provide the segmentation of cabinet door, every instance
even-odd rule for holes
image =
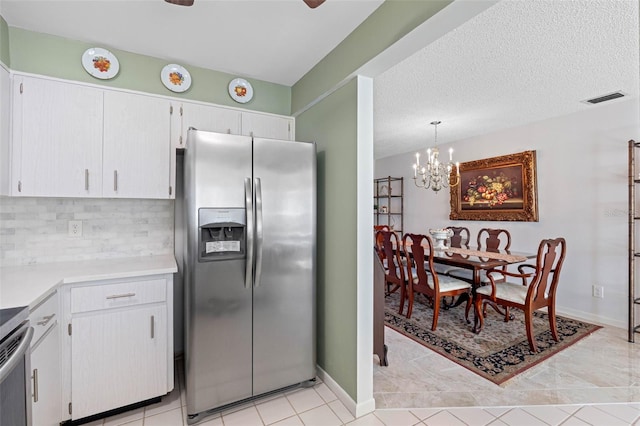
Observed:
[[[14,160],[13,177],[15,195],[34,196],[85,197],[101,196],[102,188],[102,136],[103,114],[103,90],[74,84],[21,76],[14,79],[13,139]]]
[[[56,323],[47,333],[37,346],[32,349],[31,356],[32,398],[32,420],[33,425],[42,426],[49,426],[58,425],[62,421],[61,414],[62,410],[61,405],[61,385],[60,362],[60,344],[59,327]]]
[[[170,104],[168,100],[142,95],[111,91],[105,91],[104,100],[104,141],[103,164],[103,196],[118,198],[171,198],[173,193],[171,184],[170,151]]]
[[[79,315],[72,318],[71,355],[71,385],[73,409],[72,418],[77,419],[167,394],[167,307],[163,304],[142,306],[133,309],[100,311],[90,315]]]
[[[274,139],[287,140],[294,140],[293,131],[293,119],[285,117],[281,117],[270,115],[255,113],[242,112],[242,135]]]
[[[0,64],[0,195],[11,195],[11,175],[10,124],[10,104],[11,82],[9,72]]]
[[[241,112],[236,110],[198,104],[192,103],[183,103],[180,107],[179,113],[181,114],[182,118],[181,134],[177,142],[176,147],[181,148],[185,147],[188,130],[191,127],[201,130],[223,133],[236,134],[240,134]],[[176,113],[174,108],[174,114]]]

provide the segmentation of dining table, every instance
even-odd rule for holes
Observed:
[[[433,262],[461,268],[472,270],[471,291],[471,298],[475,297],[476,289],[482,285],[482,271],[502,267],[507,265],[520,263],[536,257],[537,253],[519,252],[507,249],[489,249],[481,247],[450,247],[443,249],[438,249],[433,251]],[[448,308],[455,307],[468,300],[469,294],[462,294],[455,302],[445,306]],[[473,331],[476,332],[481,313],[474,309],[474,324]],[[428,256],[428,251],[425,250],[425,256]],[[404,251],[401,246],[401,251]]]
[[[450,247],[445,249],[433,251],[433,262],[471,270],[472,274],[471,285],[472,283],[471,295],[472,301],[478,287],[482,286],[482,272],[494,268],[500,268],[507,265],[520,263],[536,257],[537,253],[518,252],[506,249],[490,249],[479,247]],[[476,307],[474,310],[474,322],[473,331],[478,333],[479,316],[483,314]],[[469,294],[464,294],[459,297],[457,301],[448,307],[457,306],[468,300]]]

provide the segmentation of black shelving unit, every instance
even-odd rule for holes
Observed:
[[[636,172],[635,161],[635,157],[640,147],[640,143],[630,140],[629,143],[629,202],[629,259],[629,320],[628,341],[634,343],[636,334],[640,332],[640,323],[636,316],[637,311],[640,310],[640,297],[637,296],[640,292],[637,287],[636,280],[636,262],[640,256],[640,252],[636,247],[635,236],[636,238],[636,223],[640,220],[640,216],[636,209],[635,191],[636,185],[640,184],[640,174]]]
[[[403,177],[393,177],[389,176],[387,177],[374,179],[374,225],[387,225],[402,236],[403,232],[403,200],[404,196]]]

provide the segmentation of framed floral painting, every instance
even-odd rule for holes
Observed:
[[[460,165],[460,177],[459,184],[450,188],[451,199],[450,203],[451,207],[450,219],[455,220],[514,221],[538,222],[536,164],[536,151],[526,151],[524,152],[462,163]]]

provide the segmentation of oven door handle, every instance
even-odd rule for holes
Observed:
[[[4,381],[7,376],[12,372],[14,367],[20,362],[24,359],[25,354],[29,348],[34,332],[33,327],[28,327],[25,336],[22,340],[14,353],[10,357],[6,363],[0,368],[0,383]]]

